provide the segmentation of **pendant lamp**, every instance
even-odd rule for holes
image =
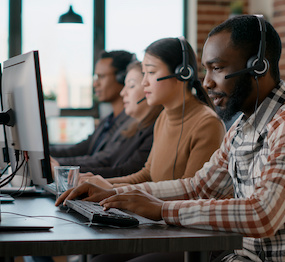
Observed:
[[[60,16],[59,19],[58,23],[81,23],[82,25],[83,21],[82,17],[78,14],[76,14],[73,10],[72,6],[70,5],[69,11],[66,13]]]

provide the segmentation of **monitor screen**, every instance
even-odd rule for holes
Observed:
[[[28,53],[13,57],[3,63],[2,84],[2,95],[3,111],[6,112],[9,110],[13,113],[14,121],[14,125],[11,126],[5,125],[6,134],[7,138],[7,142],[12,169],[13,172],[18,168],[21,161],[25,162],[25,172],[28,172],[34,184],[39,185],[44,185],[53,181],[51,173],[51,168],[50,164],[48,135],[44,107],[43,93],[42,89],[40,71],[39,58],[37,50]]]

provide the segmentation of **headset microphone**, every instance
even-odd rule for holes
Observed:
[[[161,81],[167,79],[176,77],[180,74],[173,74],[171,75],[170,75],[163,77],[157,79],[157,81]]]
[[[253,70],[260,69],[255,67],[257,66],[253,67],[255,68],[247,68],[231,74],[225,76],[225,79],[228,79],[234,77],[239,76],[246,73],[249,73]]]
[[[254,76],[259,77],[265,75],[269,68],[269,63],[267,59],[265,58],[266,42],[266,25],[262,15],[255,15],[258,21],[261,35],[259,46],[258,54],[256,56],[252,56],[247,62],[247,68],[236,72],[225,76],[225,79],[227,79],[241,75],[247,73],[249,73]]]
[[[147,98],[145,97],[141,99],[136,103],[139,104],[145,100]]]

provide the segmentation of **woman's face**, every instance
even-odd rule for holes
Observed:
[[[143,78],[142,84],[144,88],[145,96],[149,105],[162,105],[165,107],[173,107],[175,100],[177,96],[177,81],[176,77],[160,81],[157,81],[158,78],[166,76],[172,74],[169,70],[167,65],[163,61],[156,57],[146,53],[143,60],[142,64],[143,72],[144,77]]]
[[[138,104],[136,103],[140,100],[145,96],[144,92],[143,87],[141,84],[143,77],[141,70],[138,68],[134,68],[129,71],[126,76],[125,81],[125,85],[120,94],[123,98],[124,107],[125,109],[125,113],[130,116],[137,119],[141,119],[145,114],[145,108],[149,108],[145,101],[142,102]]]

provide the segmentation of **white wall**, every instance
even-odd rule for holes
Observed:
[[[188,22],[187,20],[188,26],[188,30],[187,35],[188,35],[187,39],[190,44],[195,52],[197,52],[197,0],[188,0]]]
[[[259,13],[263,14],[268,21],[271,21],[272,15],[273,17],[273,0],[250,0],[249,3],[249,13],[252,14],[259,14]]]

